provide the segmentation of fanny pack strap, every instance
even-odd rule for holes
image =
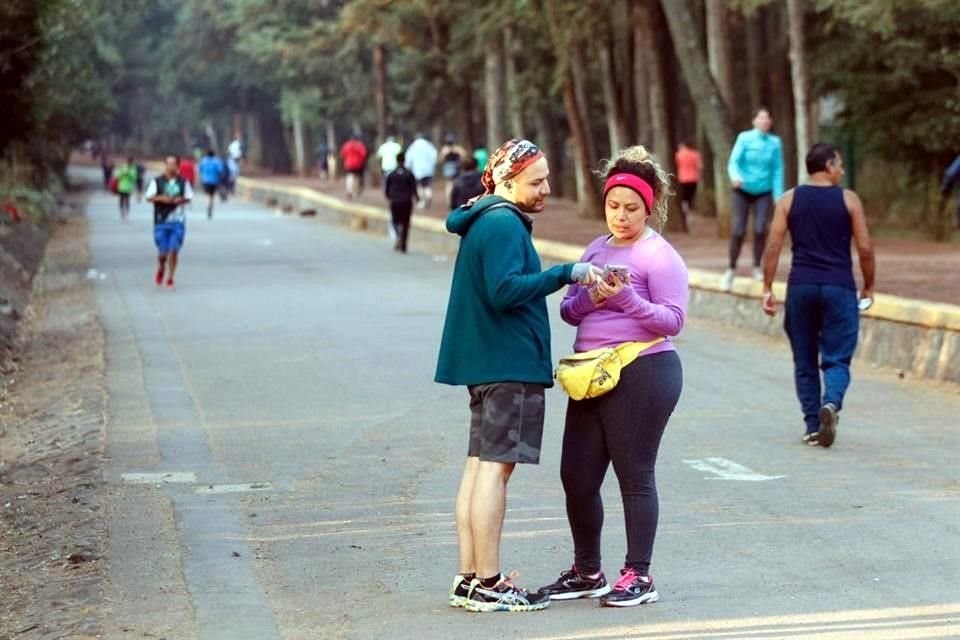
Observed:
[[[615,349],[620,357],[622,368],[631,363],[642,353],[651,347],[665,341],[665,337],[659,337],[651,341],[645,342],[629,342],[618,345]]]

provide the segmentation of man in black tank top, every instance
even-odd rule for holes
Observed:
[[[784,326],[793,351],[795,384],[806,426],[803,443],[828,447],[833,444],[845,393],[850,383],[850,364],[857,342],[859,327],[859,310],[868,307],[873,297],[875,261],[862,203],[856,193],[839,186],[844,174],[841,155],[833,145],[819,143],[812,146],[806,157],[807,183],[787,192],[777,203],[763,259],[763,310],[767,315],[774,316],[778,306],[772,288],[786,232],[790,231],[793,255],[787,288]],[[856,244],[862,275],[862,285],[859,304],[850,251],[851,240]]]

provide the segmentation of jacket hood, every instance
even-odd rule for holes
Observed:
[[[448,216],[446,222],[446,227],[449,232],[464,236],[476,220],[490,209],[497,205],[507,204],[511,206],[496,207],[500,209],[511,210],[518,214],[518,209],[506,199],[492,194],[482,196],[471,205],[464,205],[453,210]],[[529,224],[525,218],[524,223]]]

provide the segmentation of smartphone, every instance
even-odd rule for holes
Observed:
[[[612,284],[612,279],[615,278],[625,283],[629,274],[629,268],[624,265],[605,264],[603,273],[603,277],[605,281]]]
[[[858,303],[858,309],[861,311],[866,311],[872,306],[873,302],[873,298],[861,298]]]

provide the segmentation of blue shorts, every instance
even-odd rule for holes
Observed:
[[[185,235],[185,223],[181,222],[168,222],[154,225],[154,238],[158,251],[159,255],[166,255],[173,252],[178,252],[182,247]]]

